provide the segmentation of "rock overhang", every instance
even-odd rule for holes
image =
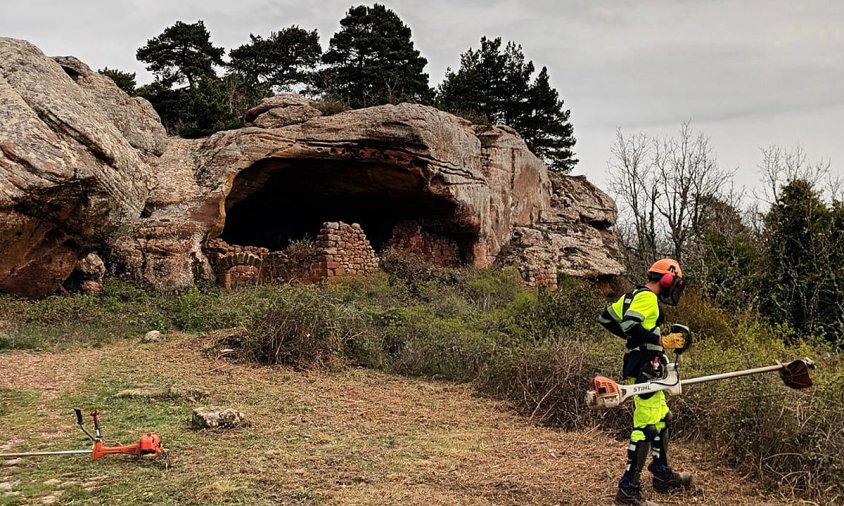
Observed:
[[[284,187],[280,193],[313,212],[335,209],[306,227],[312,234],[319,219],[361,222],[361,228],[382,229],[368,238],[378,250],[387,242],[442,253],[443,262],[452,262],[457,239],[462,263],[482,267],[516,263],[530,282],[551,284],[556,271],[591,277],[613,276],[621,272],[614,230],[615,209],[611,199],[584,180],[551,174],[511,128],[478,126],[434,108],[411,104],[388,105],[323,116],[314,103],[299,95],[280,95],[267,100],[248,114],[246,127],[195,140],[167,138],[147,102],[126,96],[112,83],[73,58],[58,58],[60,65],[24,44],[17,42],[5,44],[19,53],[18,63],[7,63],[5,72],[45,74],[62,83],[51,90],[49,83],[39,87],[38,109],[31,108],[0,70],[0,97],[26,105],[0,129],[7,178],[0,203],[0,226],[33,238],[14,243],[14,256],[26,258],[25,266],[5,257],[0,262],[0,279],[12,272],[29,276],[49,271],[37,291],[45,294],[60,283],[70,265],[93,249],[102,252],[111,272],[125,274],[160,288],[179,288],[214,279],[214,270],[206,253],[209,240],[226,236],[240,205],[261,192],[264,184]],[[77,209],[79,199],[52,211],[38,196],[39,177],[61,194],[70,195],[81,189],[87,207]],[[76,110],[81,103],[101,125],[87,125],[86,119],[64,114],[61,127],[43,122],[51,107]],[[19,164],[14,157],[25,148],[37,154],[52,171]],[[65,259],[59,268],[45,263],[46,257]],[[29,70],[8,67],[36,59]],[[9,124],[25,125],[21,134],[7,131]],[[367,199],[374,202],[369,213],[358,212]],[[391,226],[401,233],[396,237],[385,231]],[[35,146],[33,141],[42,138],[55,139]],[[76,131],[101,133],[79,137]],[[0,281],[6,292],[17,289]],[[341,213],[342,207],[359,213]],[[64,253],[51,255],[49,247]]]

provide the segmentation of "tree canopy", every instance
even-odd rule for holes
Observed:
[[[131,73],[106,67],[97,71],[100,73],[112,79],[118,87],[131,96],[136,94],[136,73]]]
[[[432,93],[428,83],[430,77],[424,71],[427,61],[414,46],[411,36],[411,29],[405,25],[396,13],[380,4],[370,6],[358,6],[350,8],[345,18],[340,21],[341,29],[331,38],[329,48],[323,56],[322,61],[326,66],[321,75],[317,90],[347,102],[353,107],[362,107],[402,101],[427,102]]]
[[[239,126],[240,122],[230,106],[214,67],[223,64],[224,49],[213,45],[210,40],[210,35],[202,20],[190,25],[178,20],[174,25],[168,27],[159,35],[147,41],[146,45],[137,50],[137,56],[156,77],[156,82],[137,88],[137,94],[149,100],[161,118],[162,122],[169,132],[188,137],[197,137],[210,134],[219,130]],[[187,82],[187,87],[178,88],[174,86]]]
[[[570,121],[570,110],[564,108],[564,103],[559,94],[550,84],[547,68],[543,67],[536,79],[529,89],[525,113],[518,123],[517,128],[532,151],[538,156],[546,161],[551,169],[566,173],[570,172],[578,161],[575,157],[573,149],[576,141],[574,136],[573,127]]]
[[[155,75],[157,80],[168,87],[185,82],[192,88],[204,76],[215,76],[214,65],[222,66],[225,49],[213,45],[210,40],[210,35],[202,20],[189,24],[179,21],[167,28],[159,35],[147,41],[146,45],[138,49],[136,55],[138,60],[147,64],[147,69]]]
[[[230,62],[228,66],[231,70],[242,75],[247,83],[265,85],[273,92],[291,91],[298,85],[309,84],[322,53],[317,30],[308,31],[295,25],[270,34],[267,38],[250,34],[250,42],[229,51]]]
[[[472,119],[509,125],[519,132],[531,150],[546,162],[551,169],[569,173],[577,163],[573,151],[575,140],[572,126],[569,120],[570,114],[556,90],[551,87],[549,75],[545,66],[533,80],[535,69],[533,62],[525,59],[521,46],[509,41],[502,50],[502,38],[489,39],[482,36],[479,50],[470,49],[461,55],[461,66],[456,72],[448,69],[444,80],[438,88],[437,101],[440,107]]]
[[[481,38],[479,50],[470,49],[461,56],[461,66],[456,72],[449,69],[437,93],[430,88],[425,59],[414,46],[411,28],[393,11],[378,3],[351,7],[340,22],[340,29],[331,37],[328,48],[323,54],[317,31],[293,25],[264,35],[249,34],[249,42],[228,51],[229,62],[224,61],[225,50],[213,44],[208,30],[202,20],[191,23],[177,21],[136,51],[136,56],[155,77],[155,82],[136,89],[134,75],[110,69],[102,69],[125,90],[148,99],[157,110],[168,130],[174,134],[195,136],[239,125],[244,112],[265,98],[279,92],[301,92],[345,107],[356,108],[406,101],[431,104],[479,122],[507,124],[519,131],[529,148],[555,170],[569,172],[577,162],[573,150],[575,140],[568,110],[558,92],[551,85],[548,69],[544,67],[537,74],[533,62],[526,59],[521,47],[513,42],[503,44],[501,38]],[[226,69],[225,75],[218,75],[218,69]]]
[[[762,311],[775,322],[787,323],[802,334],[823,333],[829,336],[844,335],[844,276],[844,240],[844,206],[839,201],[827,206],[811,181],[796,179],[785,184],[765,218],[765,243],[768,262],[764,271],[765,288],[762,299]]]

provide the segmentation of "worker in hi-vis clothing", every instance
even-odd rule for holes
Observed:
[[[626,294],[603,311],[598,320],[607,330],[626,340],[626,345],[623,366],[623,378],[628,383],[639,383],[662,377],[667,360],[664,350],[673,350],[685,347],[685,336],[679,332],[661,336],[660,326],[665,318],[658,302],[676,306],[682,294],[685,285],[679,263],[672,259],[662,259],[653,264],[647,272],[647,283]],[[689,473],[678,473],[673,470],[668,459],[668,444],[671,415],[663,391],[634,397],[633,428],[627,453],[627,467],[621,479],[615,500],[617,504],[648,505],[652,506],[656,504],[643,499],[641,493],[640,478],[650,445],[653,459],[647,469],[653,474],[653,488],[658,492],[669,493],[691,487],[692,477]]]

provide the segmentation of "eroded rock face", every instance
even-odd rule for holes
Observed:
[[[557,272],[593,278],[612,277],[622,273],[614,231],[615,207],[611,199],[581,177],[550,175],[543,163],[532,154],[515,131],[506,127],[482,127],[429,107],[407,104],[381,106],[322,117],[302,96],[278,96],[264,102],[246,115],[255,126],[216,134],[202,141],[173,140],[160,160],[155,186],[146,205],[147,212],[130,235],[116,242],[112,255],[123,270],[159,288],[176,288],[219,277],[206,258],[206,241],[219,236],[229,243],[275,251],[283,249],[290,240],[316,236],[327,221],[359,222],[376,252],[389,245],[404,244],[406,249],[440,251],[443,265],[457,262],[481,267],[515,264],[531,284],[556,286]],[[408,222],[418,227],[412,238],[398,237]],[[256,270],[255,261],[227,269]],[[436,244],[415,244],[436,237]]]
[[[556,287],[557,271],[570,275],[589,278],[605,278],[621,275],[623,271],[617,237],[613,229],[616,221],[616,206],[612,199],[587,181],[584,176],[567,176],[550,173],[553,189],[552,207],[531,225],[515,227],[511,243],[499,254],[498,265],[516,265],[529,284]]]
[[[351,111],[276,128],[251,127],[219,133],[200,141],[173,140],[160,160],[155,183],[143,217],[132,232],[115,243],[112,256],[125,271],[161,288],[177,288],[215,277],[202,249],[206,240],[220,236],[229,243],[280,249],[297,233],[315,238],[323,222],[360,223],[377,251],[388,242],[390,232],[401,222],[415,221],[432,233],[450,238],[460,245],[463,262],[480,267],[491,267],[502,247],[510,241],[514,227],[530,225],[551,207],[551,185],[545,168],[511,129],[491,126],[477,131],[469,122],[427,106],[400,104]],[[271,112],[266,103],[247,117],[259,118]],[[284,110],[296,101],[278,99]],[[272,235],[285,237],[272,245]]]
[[[0,290],[31,296],[41,296],[56,290],[87,252],[126,233],[140,215],[149,192],[150,168],[139,151],[132,146],[107,110],[110,106],[100,101],[108,93],[96,94],[74,82],[61,66],[28,42],[0,37]],[[106,91],[108,84],[100,82],[97,86]],[[114,94],[123,93],[112,83]]]
[[[94,71],[75,57],[67,56],[53,58],[73,81],[97,102],[99,108],[132,146],[142,153],[159,156],[163,153],[167,143],[167,135],[158,115],[150,103],[141,97],[131,97],[124,92],[108,77]]]
[[[516,263],[532,284],[552,284],[558,270],[577,276],[602,277],[620,274],[614,233],[615,209],[611,199],[581,178],[550,176],[544,164],[531,153],[516,132],[506,127],[481,127],[433,108],[413,104],[387,105],[323,116],[311,101],[296,95],[275,96],[246,113],[247,127],[195,140],[167,138],[155,112],[145,100],[128,97],[112,82],[73,57],[48,58],[28,42],[0,38],[0,290],[37,297],[55,291],[89,252],[103,252],[110,272],[128,275],[163,290],[218,282],[220,266],[209,261],[216,243],[259,250],[276,264],[284,264],[286,247],[304,238],[316,239],[325,223],[357,223],[376,256],[389,245],[413,254],[434,255],[440,265],[465,264],[481,267]],[[226,265],[226,270],[261,278],[266,258],[256,273],[246,273],[257,265]]]

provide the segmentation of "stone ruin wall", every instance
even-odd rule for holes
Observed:
[[[246,246],[230,245],[219,239],[209,241],[206,247],[206,252],[212,264],[217,280],[218,285],[228,289],[236,288],[240,286],[254,285],[263,281],[267,276],[267,269],[265,269],[265,261],[269,255],[269,250],[265,248]]]
[[[313,246],[304,242],[298,242],[282,251],[271,251],[264,247],[231,245],[220,239],[213,239],[207,243],[205,250],[213,267],[218,285],[227,289],[273,282],[294,282],[309,284],[325,281],[346,274],[365,274],[378,269],[378,258],[359,224],[348,224],[340,222],[328,222],[323,224]]]
[[[362,274],[374,271],[378,268],[378,258],[375,252],[360,225],[356,224],[349,225],[342,222],[328,222],[323,225],[316,241],[316,245],[320,253],[319,267],[324,279],[328,279],[345,274]]]
[[[518,266],[521,275],[527,285],[534,287],[545,287],[553,291],[558,288],[558,268],[554,265],[549,264],[541,265],[536,265],[527,264]]]
[[[438,267],[458,267],[463,264],[459,244],[454,240],[425,231],[417,222],[406,222],[396,226],[393,230],[388,244],[388,248],[405,256],[417,259]]]

